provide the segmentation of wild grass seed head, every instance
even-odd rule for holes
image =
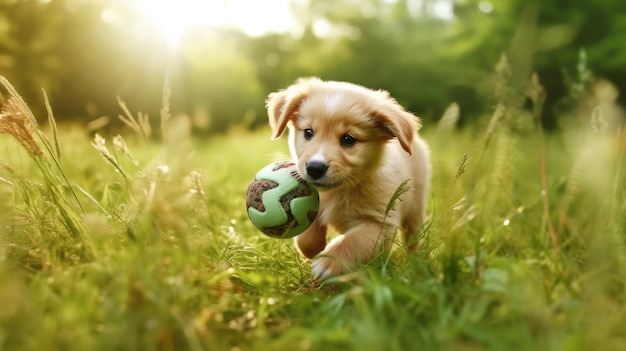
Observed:
[[[118,103],[124,112],[124,115],[118,115],[118,118],[125,124],[134,131],[146,138],[149,138],[152,132],[151,126],[149,122],[149,115],[139,112],[136,117],[132,114],[124,102],[118,96]]]
[[[594,133],[600,133],[605,132],[608,128],[608,124],[604,116],[604,112],[602,106],[598,105],[593,109],[591,119],[591,126]]]
[[[28,152],[32,156],[40,156],[44,154],[35,137],[37,126],[32,119],[28,118],[30,110],[12,95],[8,99],[6,99],[0,108],[0,133],[7,133],[14,137]]]
[[[118,134],[113,139],[113,144],[116,150],[117,150],[121,152],[128,157],[131,162],[136,166],[140,163],[134,158],[129,149],[122,136]]]
[[[96,134],[92,143],[92,145],[101,156],[107,161],[126,179],[128,179],[128,174],[121,166],[117,160],[109,151],[105,144],[106,140],[100,135]]]
[[[185,185],[189,188],[189,195],[197,198],[202,202],[204,202],[205,193],[203,189],[202,173],[197,170],[193,170],[184,180]]]
[[[164,83],[163,92],[162,103],[162,107],[160,111],[161,123],[161,131],[163,140],[167,140],[168,134],[169,126],[172,116],[171,117],[170,103],[172,92],[169,83],[169,76],[167,76]]]
[[[469,163],[469,155],[467,151],[463,154],[463,156],[461,162],[459,165],[455,178],[455,180],[459,179],[460,178],[462,174],[464,174]]]
[[[483,150],[487,149],[492,138],[504,116],[506,108],[503,103],[499,103],[496,107],[489,122],[488,126],[483,138]]]

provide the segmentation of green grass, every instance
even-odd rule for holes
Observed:
[[[291,242],[264,237],[248,222],[244,206],[246,185],[259,168],[287,153],[286,141],[270,142],[269,131],[249,132],[235,130],[227,135],[191,139],[174,120],[167,142],[148,141],[140,136],[126,135],[131,158],[112,146],[112,137],[105,138],[111,159],[103,159],[83,130],[66,128],[59,129],[60,159],[48,150],[41,156],[28,155],[9,135],[0,135],[0,228],[0,350],[507,350],[626,350],[625,261],[626,196],[623,143],[615,130],[596,133],[585,127],[545,136],[545,155],[537,131],[517,132],[500,126],[493,134],[480,125],[456,131],[427,125],[423,134],[431,145],[434,171],[429,221],[423,232],[421,249],[413,255],[399,249],[364,266],[357,274],[325,284],[312,281],[308,262],[300,257]],[[540,165],[543,157],[546,166],[544,187]]]

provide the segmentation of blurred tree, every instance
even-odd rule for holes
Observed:
[[[63,64],[57,53],[60,39],[60,28],[65,15],[63,5],[59,2],[52,2],[15,0],[1,0],[0,5],[0,73],[12,82],[15,86],[27,99],[35,111],[42,110],[35,105],[42,106],[41,89],[52,91],[61,87],[59,80]]]
[[[178,110],[190,112],[195,128],[202,130],[223,131],[233,124],[244,124],[250,126],[266,122],[256,117],[264,115],[264,91],[257,77],[256,67],[248,56],[243,55],[238,44],[246,40],[241,33],[225,30],[208,33],[198,33],[194,36],[189,36],[184,44],[179,78],[184,82],[179,99]]]
[[[120,3],[95,0],[77,2],[69,0],[63,0],[66,4],[65,18],[60,29],[60,35],[63,39],[57,53],[64,64],[61,79],[61,88],[53,93],[54,108],[63,111],[66,118],[77,119],[94,118],[103,115],[111,115],[115,116],[121,112],[116,102],[116,95],[123,99],[131,110],[140,110],[152,116],[158,116],[161,105],[161,95],[168,64],[170,58],[166,42],[149,22],[137,21],[137,13]]]
[[[490,77],[500,56],[509,46],[520,12],[531,2],[540,6],[536,37],[527,45],[548,94],[548,105],[558,105],[569,91],[564,81],[565,72],[575,80],[580,49],[587,52],[586,66],[595,76],[609,78],[621,90],[626,89],[626,46],[622,45],[621,34],[626,28],[626,17],[619,2],[608,0],[589,1],[463,0],[292,0],[292,11],[297,25],[290,32],[251,38],[234,29],[199,28],[189,32],[178,51],[169,47],[156,25],[140,15],[128,0],[0,0],[0,73],[8,77],[36,110],[42,110],[41,87],[48,91],[58,118],[84,121],[104,115],[116,115],[120,112],[115,96],[120,96],[132,111],[140,110],[156,117],[161,106],[161,92],[165,76],[169,74],[172,85],[173,112],[193,115],[197,127],[223,131],[231,123],[245,123],[253,126],[265,122],[264,99],[269,92],[286,87],[298,77],[314,75],[326,79],[345,80],[387,90],[410,110],[427,119],[438,118],[449,102],[457,101],[462,109],[462,121],[471,121],[489,109],[494,92]],[[546,124],[556,125],[552,107],[544,108]]]
[[[612,81],[620,92],[617,102],[622,106],[626,105],[626,46],[622,35],[626,30],[626,13],[619,2],[609,0],[587,1],[583,0],[563,1],[552,0],[541,2],[541,16],[539,21],[544,31],[541,35],[545,50],[537,55],[536,66],[542,77],[542,81],[548,92],[547,100],[549,117],[548,122],[552,125],[557,124],[554,116],[562,114],[562,109],[571,108],[567,105],[580,103],[575,101],[568,101],[570,85],[576,83],[589,93],[591,80],[581,75],[580,69],[587,70],[598,78],[604,78]],[[581,63],[581,49],[587,54]]]
[[[135,16],[128,7],[121,6],[117,3],[100,0],[1,0],[0,5],[0,72],[13,82],[36,112],[43,112],[41,89],[47,90],[59,119],[71,119],[89,117],[98,117],[103,114],[116,114],[120,111],[116,103],[116,94],[126,100],[131,108],[135,106],[150,107],[148,112],[158,113],[160,106],[160,96],[166,69],[167,54],[163,41],[146,25],[131,19]]]
[[[281,72],[279,84],[274,73],[260,76],[266,86],[285,86],[299,76],[314,75],[327,79],[352,81],[374,88],[386,89],[409,109],[427,117],[437,117],[451,101],[458,101],[465,111],[481,111],[484,102],[476,88],[497,60],[513,30],[515,24],[510,19],[515,9],[515,1],[497,1],[490,6],[498,6],[498,11],[480,11],[476,1],[468,1],[454,8],[452,1],[432,0],[405,0],[389,1],[377,0],[355,1],[312,0],[307,2],[294,2],[294,13],[301,25],[295,32],[263,41],[254,52],[280,63],[279,69],[266,67],[264,60],[256,61],[259,72]]]

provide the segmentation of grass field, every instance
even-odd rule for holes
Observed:
[[[426,125],[422,133],[431,145],[434,173],[428,224],[424,229],[421,250],[409,255],[401,247],[361,268],[358,273],[323,284],[312,281],[308,262],[298,256],[291,241],[266,238],[249,223],[244,206],[246,185],[259,168],[287,154],[286,141],[270,142],[268,130],[249,132],[236,129],[225,135],[200,138],[189,137],[183,120],[172,120],[163,141],[126,132],[124,141],[107,134],[104,141],[78,128],[42,127],[31,135],[42,152],[27,151],[10,134],[0,134],[0,350],[615,350],[626,350],[626,197],[624,155],[625,136],[613,129],[594,131],[587,119],[563,133],[542,135],[536,127],[522,131],[486,118],[484,123],[457,130],[444,123]]]

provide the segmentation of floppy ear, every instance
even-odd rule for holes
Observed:
[[[282,90],[282,91],[271,93],[266,101],[266,105],[268,112],[269,122],[272,132],[272,139],[278,139],[285,131],[288,122],[296,117],[301,104],[304,99],[304,96],[292,96],[288,90]]]
[[[413,140],[417,132],[421,128],[421,124],[419,118],[403,109],[396,101],[388,97],[387,100],[381,105],[376,108],[372,114],[372,116],[376,123],[387,133],[392,137],[396,137],[404,150],[411,156],[413,149]]]
[[[301,78],[288,88],[280,91],[269,94],[266,103],[269,118],[269,122],[272,132],[272,138],[277,139],[283,134],[289,121],[294,120],[298,114],[302,103],[308,95],[309,85],[314,82],[319,82],[318,78]]]

